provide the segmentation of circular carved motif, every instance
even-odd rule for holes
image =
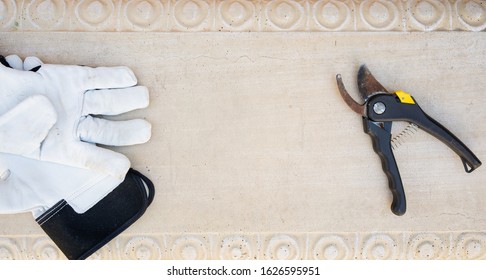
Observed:
[[[460,0],[456,2],[456,12],[457,10],[459,20],[469,29],[473,31],[480,31],[486,29],[486,2],[477,0],[463,1],[465,0]]]
[[[239,236],[233,236],[229,237],[226,237],[223,241],[221,246],[220,257],[222,259],[248,260],[252,258],[252,249],[249,242],[245,237]]]
[[[37,240],[36,240],[33,246],[34,257],[35,259],[46,260],[51,260],[60,259],[61,254],[60,252],[51,240],[47,238],[41,238]]]
[[[348,246],[342,237],[333,235],[334,236],[327,236],[323,237],[318,241],[314,247],[313,251],[313,255],[314,259],[319,259],[323,260],[325,259],[329,260],[336,259],[345,259],[349,258],[350,250]]]
[[[434,234],[426,233],[428,234],[418,234],[411,239],[409,247],[409,259],[439,259],[442,255],[444,251],[444,243],[442,239],[438,235]]]
[[[125,14],[128,21],[132,24],[139,28],[146,29],[153,25],[156,21],[160,19],[163,11],[163,7],[161,2],[157,1],[137,0],[132,0],[127,3],[125,7]]]
[[[59,25],[63,22],[66,12],[66,5],[64,1],[42,0],[37,0],[30,2],[27,8],[28,17],[31,23],[35,26],[40,29],[47,29],[55,27]]]
[[[226,1],[222,2],[220,11],[222,19],[226,25],[237,28],[242,26],[246,24],[254,14],[255,8],[253,3],[249,1],[230,0],[232,1]]]
[[[436,28],[444,19],[446,14],[446,8],[442,1],[434,0],[416,0],[411,3],[409,13],[412,20],[424,30],[432,30]]]
[[[303,16],[303,7],[299,3],[292,1],[288,1],[284,0],[282,1],[278,1],[274,0],[269,3],[268,4],[265,11],[268,18],[272,24],[281,29],[291,29],[300,21]]]
[[[459,236],[457,244],[456,243],[457,257],[460,259],[484,259],[486,256],[486,234],[464,233]]]
[[[366,24],[373,29],[384,30],[392,28],[398,19],[398,9],[396,5],[390,1],[376,0],[367,0],[362,2],[360,6],[360,13],[361,17]]]
[[[135,237],[130,239],[128,243],[126,244],[125,249],[125,255],[128,259],[149,260],[153,260],[160,259],[162,255],[161,250],[159,246],[156,241],[150,238],[142,237]]]
[[[20,259],[20,250],[16,243],[12,240],[8,238],[0,238],[0,260],[15,260]]]
[[[114,5],[112,1],[104,0],[83,0],[77,5],[76,10],[76,14],[81,22],[93,27],[97,27],[105,22],[113,15],[114,9]]]
[[[348,22],[351,17],[349,7],[344,3],[340,1],[330,0],[332,1],[318,1],[314,6],[314,17],[317,22],[324,28],[330,30],[338,30],[344,26]]]
[[[267,246],[266,253],[266,257],[270,259],[285,260],[292,260],[300,258],[300,251],[299,246],[295,239],[287,235],[278,235],[271,238]]]
[[[378,235],[373,235],[368,238],[365,242],[363,248],[363,257],[367,259],[396,259],[398,256],[398,252],[396,243],[390,236],[382,234],[376,234]]]
[[[12,0],[0,0],[0,27],[7,26],[12,23],[15,19],[17,11],[17,7],[15,2]]]
[[[174,7],[174,14],[175,18],[179,24],[186,28],[194,28],[200,26],[208,16],[209,5],[205,1],[187,0],[183,0],[181,1],[177,1]]]
[[[174,259],[193,260],[198,260],[207,259],[208,254],[206,245],[199,239],[195,237],[181,237],[175,241],[171,251]]]

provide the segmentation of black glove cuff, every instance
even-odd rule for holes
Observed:
[[[69,259],[84,259],[88,257],[118,235],[141,217],[154,198],[154,187],[152,182],[136,170],[130,169],[127,174],[124,181],[110,193],[91,208],[83,214],[77,214],[66,201],[62,200],[40,216],[36,220],[41,227],[65,255]]]
[[[0,63],[6,67],[12,68],[11,67],[7,61],[4,56],[0,55]]]

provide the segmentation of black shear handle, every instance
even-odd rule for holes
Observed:
[[[481,162],[467,146],[446,128],[438,122],[423,112],[423,116],[420,116],[412,121],[416,124],[421,128],[441,141],[445,144],[457,154],[461,159],[463,163],[466,173],[470,173],[476,169],[481,165]]]
[[[405,214],[406,210],[406,199],[398,167],[397,166],[391,146],[391,122],[384,122],[382,127],[365,117],[364,116],[363,121],[364,132],[371,136],[374,151],[379,155],[382,164],[382,168],[388,179],[390,189],[392,193],[393,199],[391,206],[391,211],[398,216]]]
[[[460,157],[464,165],[465,171],[469,173],[476,169],[481,165],[480,161],[468,147],[447,129],[438,122],[429,116],[422,110],[418,104],[409,104],[401,103],[394,95],[386,94],[381,95],[377,95],[370,100],[368,108],[368,116],[371,120],[380,122],[393,121],[406,121],[414,123],[424,130],[444,143]],[[372,108],[378,101],[384,104],[386,108],[385,112],[381,114],[377,114]]]

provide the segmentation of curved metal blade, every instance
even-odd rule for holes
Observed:
[[[336,74],[336,79],[339,90],[340,93],[343,99],[350,108],[357,113],[363,116],[365,116],[365,108],[364,104],[360,104],[355,101],[349,94],[345,88],[344,84],[343,84],[341,75],[339,73],[337,76]]]
[[[372,95],[378,93],[388,93],[388,92],[375,78],[371,73],[367,67],[366,65],[361,65],[358,72],[358,85],[359,91],[361,95],[365,101]]]

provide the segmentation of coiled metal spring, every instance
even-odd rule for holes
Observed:
[[[413,123],[409,123],[405,129],[403,130],[398,134],[392,138],[391,143],[393,151],[395,149],[396,149],[404,143],[405,143],[407,138],[408,138],[414,134],[418,131],[419,127]]]

